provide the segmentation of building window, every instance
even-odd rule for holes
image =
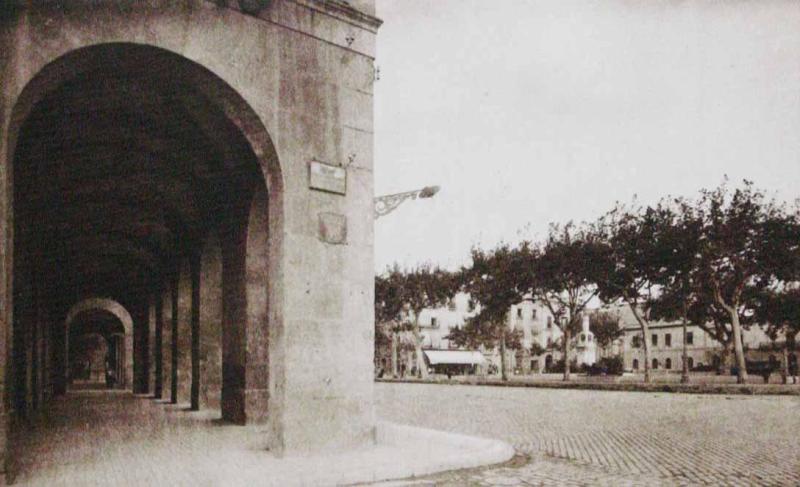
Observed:
[[[634,348],[640,348],[641,346],[641,336],[639,335],[634,335],[632,338],[631,342],[631,346]]]
[[[634,359],[632,364],[632,368],[635,370],[638,370],[639,368],[639,363],[638,359]]]
[[[552,324],[553,320],[552,316],[548,316],[547,319],[547,328],[550,329],[552,328]]]
[[[585,334],[581,334],[580,336],[581,342],[585,342],[586,340],[586,336]]]
[[[671,334],[667,333],[665,336],[665,346],[667,347],[671,347]]]
[[[671,370],[672,368],[672,363],[671,358],[667,358],[665,361],[665,367],[667,370]]]
[[[536,316],[537,312],[535,308],[533,308],[531,313],[531,317],[532,319],[536,319]]]
[[[686,338],[686,342],[688,345],[692,345],[693,343],[693,332],[687,332]]]
[[[694,362],[692,357],[688,357],[687,360],[689,370],[690,368],[691,370],[694,366]]]
[[[654,370],[658,369],[659,365],[658,359],[654,359],[656,358],[652,359],[652,369],[654,369]]]
[[[656,334],[652,334],[652,338],[651,338],[653,347],[658,345],[658,335]]]
[[[519,308],[517,308],[517,318],[521,319],[522,317],[523,311],[521,307]]]
[[[547,340],[547,347],[551,347],[552,345],[552,337],[548,337]]]
[[[437,318],[436,317],[432,317],[431,320],[431,327],[433,328],[437,328],[438,326],[437,322]]]

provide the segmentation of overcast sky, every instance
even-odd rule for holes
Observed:
[[[718,186],[726,173],[732,180],[751,179],[786,201],[800,197],[800,1],[668,1],[377,0],[378,16],[385,20],[377,38],[380,79],[375,85],[375,194],[386,194],[437,184],[443,188],[434,199],[408,202],[375,223],[376,271],[396,262],[407,266],[429,261],[451,268],[465,263],[471,246],[545,236],[548,223],[594,219],[618,201],[629,201],[635,193],[645,204],[667,194],[691,196],[700,188]]]

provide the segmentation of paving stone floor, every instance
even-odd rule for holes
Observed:
[[[53,400],[52,404],[15,439],[13,448],[16,453],[15,467],[17,484],[43,486],[120,486],[173,485],[212,486],[224,485],[225,474],[247,467],[258,460],[258,454],[266,455],[266,433],[262,427],[246,427],[224,424],[206,412],[188,412],[185,405],[171,405],[121,392],[101,391],[78,391]]]
[[[401,482],[396,485],[642,485],[800,485],[800,397],[695,395],[414,384],[376,384],[377,413],[382,419],[443,430],[502,439],[514,445],[519,456],[508,465],[455,472]],[[174,485],[225,486],[241,472],[253,472],[254,486],[264,477],[266,430],[222,424],[206,413],[188,413],[183,406],[172,406],[122,393],[89,390],[58,399],[15,441],[17,482],[22,485]]]
[[[376,388],[377,410],[380,417],[401,423],[501,439],[513,444],[520,456],[528,459],[508,466],[450,473],[413,481],[418,485],[633,485],[800,485],[800,397],[700,395],[657,393],[511,388],[422,384],[399,384],[377,383]]]

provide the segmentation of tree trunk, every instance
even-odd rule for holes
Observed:
[[[398,375],[398,332],[393,330],[391,333],[391,360],[392,376],[397,379]]]
[[[507,373],[506,358],[506,335],[504,329],[501,333],[500,347],[501,369],[501,381],[508,381]]]
[[[732,329],[733,333],[734,349],[738,372],[737,379],[737,383],[744,384],[747,382],[748,375],[746,369],[746,363],[743,348],[741,327],[738,314],[735,303],[728,311],[731,318]]]
[[[726,371],[728,364],[728,360],[730,353],[730,341],[726,341],[725,343],[722,343],[722,349],[720,357],[720,361],[717,372],[718,375],[727,375]]]
[[[563,381],[570,381],[570,364],[569,355],[570,329],[571,323],[568,323],[563,332],[562,342],[562,351],[564,363]]]
[[[683,337],[682,368],[681,383],[688,383],[689,381],[688,351],[687,334],[687,320],[685,314],[682,318],[683,332]]]
[[[644,323],[640,323],[640,327],[642,332],[643,338],[644,366],[644,383],[651,383],[651,368],[650,349],[650,345],[648,339],[649,331],[649,327]]]
[[[651,363],[650,354],[650,347],[648,339],[649,337],[649,326],[648,321],[641,317],[636,307],[636,303],[628,302],[628,304],[635,318],[639,324],[642,332],[644,357],[644,382],[647,383],[651,382],[651,378],[650,367]]]
[[[415,348],[417,367],[417,377],[424,380],[428,379],[428,373],[422,350],[422,340],[418,320],[419,312],[416,312],[413,328],[413,333],[415,344]]]
[[[789,369],[788,368],[788,350],[789,346],[788,341],[788,337],[784,344],[782,348],[781,371],[782,384],[788,384]]]

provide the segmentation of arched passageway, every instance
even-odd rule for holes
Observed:
[[[107,365],[116,385],[192,406],[218,409],[223,419],[236,422],[259,421],[267,416],[269,330],[268,325],[270,247],[274,258],[278,256],[270,241],[270,229],[279,223],[280,184],[266,185],[265,174],[278,163],[267,137],[245,110],[231,111],[232,103],[241,102],[225,84],[197,65],[161,49],[131,44],[108,44],[77,50],[48,65],[26,89],[17,108],[21,118],[14,153],[14,310],[13,384],[15,409],[23,416],[40,407],[44,391],[65,392],[73,374],[85,374],[88,361],[96,379],[98,343],[106,347]]]
[[[271,452],[342,449],[375,441],[375,421],[372,397],[373,292],[372,249],[372,96],[375,20],[365,2],[265,2],[261,17],[239,10],[237,2],[156,2],[16,2],[0,16],[0,142],[0,296],[0,367],[5,373],[0,432],[51,403],[50,396],[67,392],[67,332],[64,319],[73,305],[94,296],[116,301],[131,314],[131,379],[125,383],[134,392],[184,404],[214,410],[225,419],[238,422],[269,420],[265,433]],[[13,449],[0,434],[0,453]]]

